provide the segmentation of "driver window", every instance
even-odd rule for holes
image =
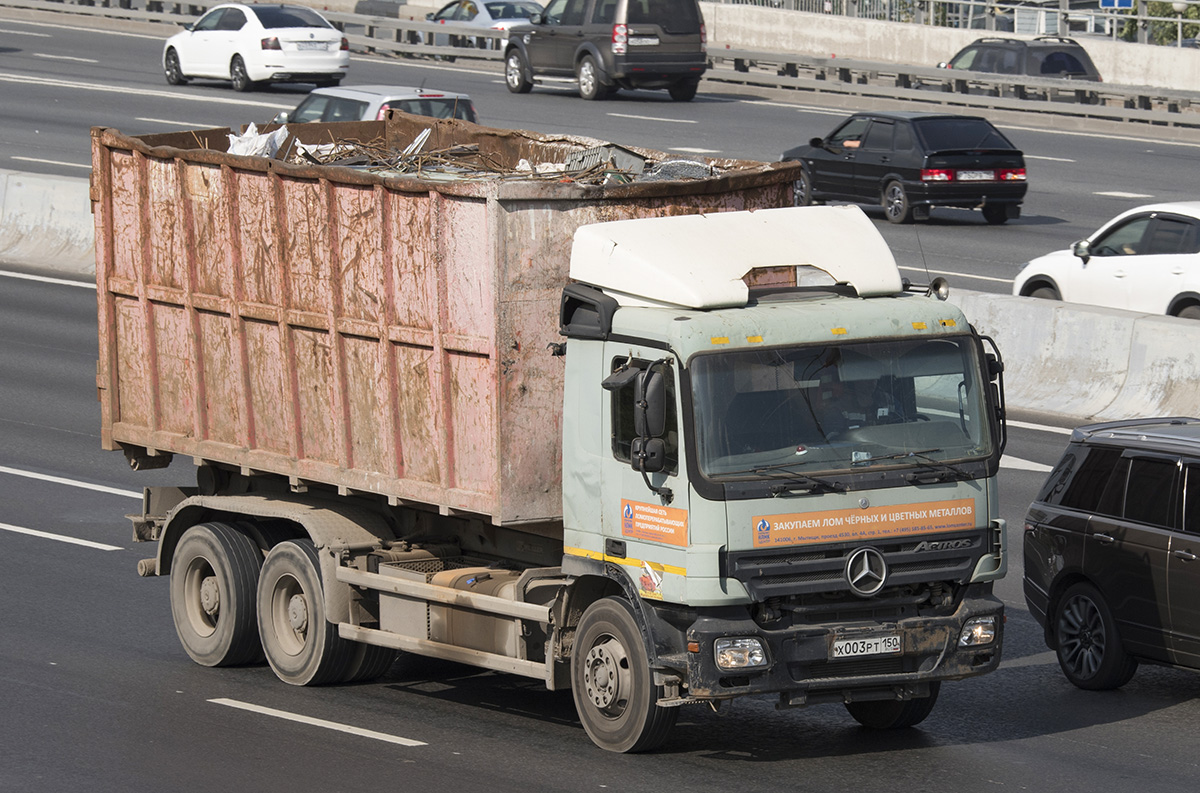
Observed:
[[[862,139],[870,122],[870,118],[853,118],[833,133],[828,140],[828,145],[847,148],[858,148],[861,144]]]
[[[1095,256],[1110,256],[1135,255],[1144,253],[1143,240],[1152,219],[1148,216],[1141,216],[1133,219],[1112,230],[1094,242],[1090,247],[1091,254]]]
[[[561,24],[566,25],[582,25],[586,6],[587,0],[567,0],[566,6],[563,12],[561,20]]]
[[[611,446],[614,457],[623,462],[630,463],[632,439],[636,437],[634,415],[635,383],[631,382],[610,393],[612,430]],[[678,466],[678,433],[675,406],[675,395],[676,391],[673,368],[661,366],[657,369],[665,376],[666,410],[665,433],[667,472],[674,473]],[[628,362],[627,358],[613,359],[610,371],[615,372]],[[631,365],[642,370],[652,362],[641,360],[634,360]]]
[[[567,4],[567,0],[552,0],[546,7],[542,17],[547,24],[555,25],[560,24]]]
[[[193,27],[193,32],[216,30],[221,18],[226,12],[227,9],[218,9],[201,18]]]

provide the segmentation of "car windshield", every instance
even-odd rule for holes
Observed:
[[[896,467],[933,466],[954,469],[946,464],[988,458],[994,444],[987,414],[977,348],[969,336],[738,351],[697,356],[690,365],[697,455],[702,474],[715,481],[750,481],[835,472],[869,472]]]
[[[534,3],[512,2],[494,2],[484,4],[488,12],[493,19],[528,19],[532,14],[541,12],[542,8]]]
[[[327,28],[332,27],[319,15],[310,9],[296,6],[263,6],[251,5],[250,7],[258,18],[264,28],[269,29],[314,27],[319,28]]]
[[[1013,144],[985,119],[969,117],[918,119],[914,123],[917,132],[924,144],[926,151],[939,151],[961,149],[1014,149]]]

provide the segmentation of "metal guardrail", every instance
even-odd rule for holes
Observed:
[[[738,49],[718,42],[709,42],[709,62],[717,67],[706,72],[705,81],[818,93],[861,96],[978,109],[1015,110],[1118,122],[1200,129],[1200,92],[1170,90],[1146,86],[1128,86],[1055,78],[1013,76],[897,64]],[[324,15],[345,33],[352,46],[361,51],[403,56],[500,62],[505,33],[465,25],[326,11]],[[192,3],[173,3],[151,0],[0,0],[0,6],[118,18],[178,25],[196,17],[222,0],[202,0]]]

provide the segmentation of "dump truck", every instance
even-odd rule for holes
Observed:
[[[1000,352],[945,298],[945,283],[908,284],[871,220],[857,207],[790,207],[795,166],[715,159],[676,164],[656,181],[668,154],[586,140],[393,115],[387,121],[295,128],[305,160],[229,154],[226,129],[141,136],[94,128],[92,194],[96,225],[102,443],[142,471],[190,457],[196,471],[177,486],[146,487],[133,538],[158,544],[137,572],[170,578],[170,609],[183,650],[202,666],[266,663],[289,685],[331,684],[382,677],[401,651],[541,680],[549,690],[571,690],[582,727],[598,747],[615,752],[649,751],[666,739],[681,706],[764,695],[786,708],[840,702],[859,723],[879,729],[910,727],[930,714],[942,683],[994,671],[1001,658],[1003,607],[991,589],[1006,570],[1006,536],[995,481],[1006,435]],[[428,169],[429,158],[403,172],[315,162],[307,145],[350,138],[410,153],[418,136],[427,150],[476,152],[496,173]],[[580,168],[603,179],[583,185]]]

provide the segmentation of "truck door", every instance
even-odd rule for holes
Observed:
[[[603,434],[609,439],[611,459],[606,460],[602,478],[601,526],[607,557],[625,555],[630,574],[644,597],[662,599],[664,576],[672,570],[683,569],[689,540],[688,491],[680,439],[677,376],[675,364],[664,362],[665,355],[661,350],[638,349],[611,343],[605,345],[609,371],[615,373],[606,381],[607,409],[602,411]],[[634,404],[641,396],[636,378],[649,369],[662,376],[662,396],[665,410],[658,444],[640,434]],[[653,456],[661,456],[661,471],[645,474],[632,466],[648,445]],[[638,374],[630,379],[632,369]]]

